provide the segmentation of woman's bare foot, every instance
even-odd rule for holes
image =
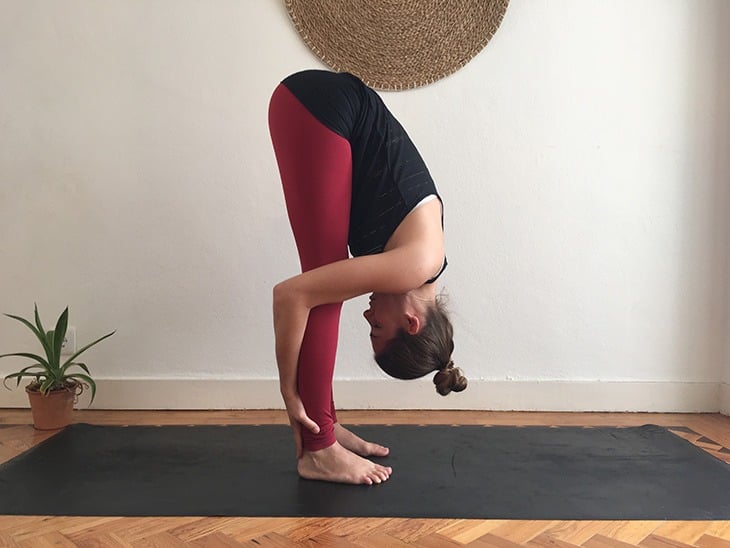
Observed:
[[[298,471],[301,478],[353,484],[365,484],[369,485],[382,483],[387,480],[392,472],[392,468],[379,465],[359,456],[342,446],[338,441],[331,446],[314,452],[304,451],[303,455],[298,462]]]
[[[389,454],[389,449],[381,445],[364,440],[338,423],[334,423],[334,433],[337,440],[342,446],[359,455],[364,457],[371,456],[384,457]]]

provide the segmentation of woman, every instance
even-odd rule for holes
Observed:
[[[361,439],[337,423],[332,394],[332,382],[342,301],[371,292],[370,306],[364,313],[377,363],[388,375],[410,380],[437,371],[434,381],[441,395],[465,389],[466,381],[450,359],[453,349],[452,328],[437,297],[435,282],[445,267],[442,204],[428,170],[409,137],[375,92],[351,74],[311,70],[289,76],[277,87],[270,101],[269,126],[283,187],[288,214],[298,250],[302,274],[275,285],[273,300],[274,326],[281,393],[287,409],[296,444],[299,474],[304,478],[356,484],[382,483],[393,471],[364,457],[388,455],[387,448]]]

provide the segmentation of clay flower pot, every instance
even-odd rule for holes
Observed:
[[[80,384],[71,382],[67,384],[64,388],[48,392],[44,395],[39,391],[37,383],[29,385],[25,388],[30,402],[35,430],[53,430],[65,428],[72,422],[74,404]]]

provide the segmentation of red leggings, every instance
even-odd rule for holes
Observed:
[[[347,246],[351,195],[352,158],[349,142],[318,121],[286,87],[280,84],[271,98],[269,109],[269,127],[282,182],[289,219],[295,239],[303,272],[329,263],[348,258]],[[302,427],[303,446],[305,450],[314,451],[328,447],[335,442],[334,427],[336,420],[332,391],[332,383],[338,338],[341,303],[316,306],[310,312],[298,360],[298,390],[308,416],[320,426],[320,434],[314,434]]]

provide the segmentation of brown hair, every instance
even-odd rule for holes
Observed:
[[[422,377],[436,370],[433,381],[439,394],[445,396],[452,391],[457,392],[464,390],[467,385],[467,380],[462,374],[460,368],[454,366],[451,356],[454,348],[453,337],[453,328],[441,299],[437,297],[434,305],[428,308],[425,324],[416,335],[410,335],[404,330],[400,330],[394,339],[389,342],[385,349],[375,356],[375,360],[383,371],[394,378],[408,380]]]

